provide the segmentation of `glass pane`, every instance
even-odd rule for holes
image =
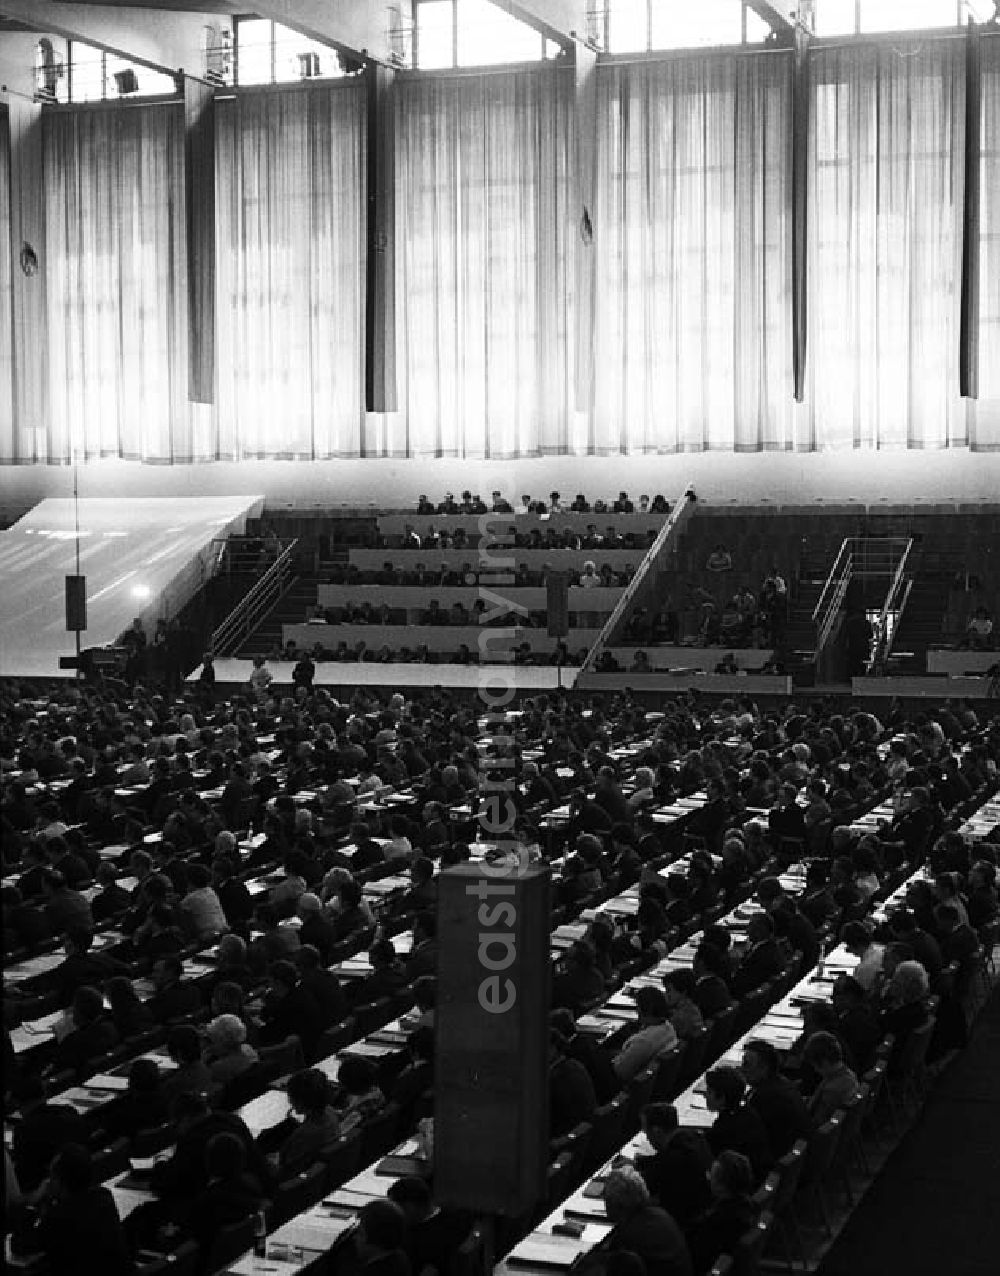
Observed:
[[[543,38],[538,30],[515,18],[488,0],[458,0],[458,64],[463,66],[497,64],[540,60],[543,49]]]
[[[649,44],[647,0],[608,0],[608,52],[620,53],[647,51]]]
[[[545,59],[554,59],[559,57],[563,51],[563,47],[556,41],[546,38],[544,49],[544,55]]]
[[[955,0],[905,0],[905,4],[897,0],[861,0],[861,29],[862,33],[953,26],[958,24],[958,6]]]
[[[247,19],[237,22],[237,72],[239,85],[271,84],[272,76],[271,51],[272,37],[272,22],[265,19]]]
[[[72,101],[78,102],[98,101],[102,99],[104,87],[103,51],[76,40],[71,42],[72,88]]]
[[[425,69],[440,67],[451,67],[454,63],[453,24],[453,9],[452,0],[421,0],[417,8],[417,39],[418,67]]]
[[[275,82],[289,82],[312,78],[328,78],[340,76],[342,72],[340,61],[336,50],[329,46],[313,40],[281,24],[275,23],[274,31],[275,49]]]
[[[815,15],[815,35],[820,36],[838,36],[856,33],[856,0],[816,0]]]
[[[742,0],[697,0],[697,4],[679,3],[675,0],[652,0],[651,8],[652,28],[651,47],[655,49],[683,48],[710,45],[734,45],[742,42]]]
[[[128,61],[109,53],[106,57],[106,74],[105,95],[109,100],[122,96],[172,96],[178,94],[178,85],[172,76]],[[133,72],[137,83],[137,88],[121,92],[115,79],[116,75],[124,72]]]
[[[746,16],[746,42],[752,44],[764,42],[772,32],[772,27],[753,10],[748,8]]]

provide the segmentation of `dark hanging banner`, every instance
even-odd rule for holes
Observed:
[[[792,126],[792,309],[794,398],[798,403],[804,400],[807,351],[807,199],[810,102],[808,37],[800,30],[796,35],[792,91],[793,97]]]
[[[214,91],[212,87],[196,79],[184,76],[185,141],[185,199],[187,246],[188,367],[188,398],[193,402],[210,403],[214,401],[215,371],[215,291],[216,275],[215,222]]]
[[[978,399],[979,363],[980,206],[981,92],[981,52],[979,27],[970,21],[967,28],[966,51],[966,94],[964,194],[959,367],[961,397]]]
[[[367,103],[367,244],[366,277],[365,386],[366,410],[375,413],[396,412],[395,302],[394,239],[395,209],[394,156],[394,73],[392,69],[369,62],[366,67]]]

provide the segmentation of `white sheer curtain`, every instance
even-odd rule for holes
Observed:
[[[816,50],[812,63],[815,83],[811,133],[809,208],[809,338],[811,445],[818,447],[867,447],[934,448],[968,443],[969,410],[958,394],[964,151],[964,52],[962,40],[927,40]]]
[[[789,447],[792,412],[790,222],[791,166],[791,55],[783,53],[752,56],[710,55],[598,66],[597,297],[595,347],[595,396],[586,450],[601,452],[756,450]]]
[[[974,443],[978,446],[1000,447],[1000,35],[983,38],[982,44],[982,119],[981,201],[980,342],[979,359],[981,396],[995,404],[994,430],[986,433],[981,422]]]
[[[10,161],[9,128],[6,105],[0,102],[0,464],[14,457],[12,291],[10,225],[10,193],[9,170]]]
[[[569,189],[573,77],[552,67],[524,71],[414,78],[397,81],[397,346],[400,412],[381,422],[377,449],[386,454],[511,457],[566,450],[572,390]]]
[[[154,105],[127,109],[92,108],[48,114],[45,121],[46,263],[49,409],[47,451],[35,459],[62,462],[78,457],[116,456],[147,461],[191,460],[197,454],[186,397],[184,286],[183,118],[177,106]]]
[[[364,414],[364,223],[363,218],[365,102],[362,82],[351,79],[331,86],[246,92],[217,105],[217,262],[218,455],[229,458],[278,457],[313,459],[358,455]]]

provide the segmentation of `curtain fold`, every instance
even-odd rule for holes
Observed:
[[[0,102],[0,464],[14,458],[13,371],[14,348],[13,339],[12,258],[10,204],[10,134],[9,113],[6,103]]]
[[[963,190],[964,102],[964,49],[961,41],[911,41],[889,47],[866,45],[813,52],[814,101],[809,205],[811,442],[820,447],[853,446],[932,448],[967,443],[967,413],[958,392]]]
[[[596,385],[589,448],[599,452],[758,450],[788,446],[792,396],[791,291],[791,53],[751,58],[715,55],[599,67],[599,113],[597,251],[598,296]]]
[[[511,457],[566,450],[572,401],[571,256],[572,77],[553,67],[537,70],[469,76],[413,78],[399,83],[397,100],[397,295],[400,413],[385,420],[381,449],[391,455]]]
[[[242,94],[217,106],[218,300],[218,455],[226,458],[263,457],[320,459],[359,454],[364,413],[364,189],[365,103],[363,82],[351,80],[329,87]]]
[[[109,455],[146,461],[190,460],[194,457],[186,398],[186,327],[184,304],[183,116],[178,108],[159,106],[142,109],[54,112],[45,116],[44,174],[46,197],[49,421],[46,460],[58,462]]]
[[[972,440],[977,445],[1000,447],[1000,305],[1000,35],[984,36],[980,45],[982,97],[980,196],[979,387],[981,400],[992,400],[994,429],[988,433],[982,426]]]

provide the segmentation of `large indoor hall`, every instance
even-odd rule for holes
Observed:
[[[4,1269],[25,1276],[996,1276],[1000,1224],[1000,1],[948,0],[0,0],[0,837],[3,956]]]

